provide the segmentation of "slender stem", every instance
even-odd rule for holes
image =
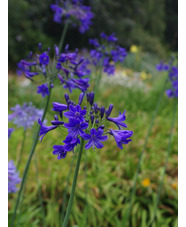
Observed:
[[[59,50],[59,52],[61,52],[63,45],[66,34],[68,27],[69,23],[68,20],[65,24],[63,31],[61,35],[60,41],[58,46]]]
[[[74,198],[76,185],[78,174],[81,158],[84,146],[84,140],[85,139],[81,138],[80,148],[77,159],[74,175],[73,180],[71,192],[70,197],[68,204],[67,210],[64,221],[62,227],[66,227],[68,223],[69,218],[72,207],[73,201]]]
[[[152,220],[150,226],[152,226],[155,220],[156,216],[157,209],[159,202],[160,197],[163,184],[164,179],[166,172],[168,161],[170,154],[171,142],[173,133],[174,125],[176,117],[177,103],[177,99],[175,98],[174,112],[173,117],[171,129],[171,132],[170,133],[168,146],[166,159],[164,167],[164,169],[161,179],[160,184],[158,189],[158,193],[155,206],[154,211],[153,219]]]
[[[85,209],[83,217],[84,217],[83,224],[83,226],[87,226],[87,218],[88,204],[87,196],[88,192],[87,183],[87,153],[86,151],[84,155],[85,159],[84,161],[85,169]]]
[[[35,151],[36,146],[38,141],[40,128],[42,126],[38,125],[37,130],[35,134],[35,136],[32,148],[24,170],[21,184],[16,203],[14,210],[14,211],[11,223],[11,227],[13,227],[16,215],[17,210],[19,203],[23,188],[24,184],[25,184],[27,175],[31,160],[32,160],[32,157]],[[44,111],[42,118],[42,123],[45,118],[46,113],[48,106],[51,94],[51,84],[49,84],[49,96],[48,94],[45,106]]]
[[[41,183],[39,179],[39,174],[37,173],[39,173],[37,161],[36,156],[36,152],[34,155],[34,160],[36,171],[36,178],[38,186],[38,194],[40,206],[42,211],[43,221],[43,225],[46,226],[46,220],[45,213],[43,205],[43,200],[42,196]]]
[[[131,197],[130,195],[129,210],[128,208],[126,214],[122,220],[123,226],[127,226],[126,223],[127,219],[128,220],[131,210],[133,202],[135,191],[136,193],[136,185],[138,177],[140,170],[141,165],[144,152],[145,151],[149,136],[152,129],[153,124],[159,108],[162,98],[164,94],[166,85],[168,80],[166,79],[164,84],[158,101],[150,124],[145,140],[143,147],[141,151],[138,163],[137,168],[134,179],[134,183],[132,188]]]
[[[62,209],[61,218],[63,222],[64,216],[64,209],[65,211],[64,207],[66,206],[67,190],[69,185],[70,177],[71,176],[74,163],[77,151],[77,150],[76,148],[75,154],[74,154],[72,159],[71,162],[69,172],[67,178],[65,190],[63,197],[62,204]]]
[[[96,94],[98,90],[101,79],[102,73],[102,65],[100,65],[99,73],[96,77],[96,82],[94,88],[94,94],[96,97]]]
[[[28,130],[24,130],[23,134],[23,138],[20,151],[20,156],[19,154],[17,165],[17,170],[19,167],[22,156],[24,146],[26,137],[26,131]]]

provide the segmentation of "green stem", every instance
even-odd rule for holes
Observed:
[[[84,159],[85,171],[85,206],[84,213],[83,217],[82,226],[87,226],[87,218],[88,204],[87,196],[88,192],[87,183],[87,162],[88,164],[87,159],[87,152],[84,153],[85,161]]]
[[[84,140],[85,139],[81,138],[80,148],[77,159],[74,175],[73,180],[71,192],[70,197],[68,204],[67,210],[64,221],[62,227],[66,227],[68,223],[69,218],[72,207],[73,201],[74,198],[76,185],[78,174],[81,158],[84,146]]]
[[[61,35],[60,41],[58,46],[59,50],[59,54],[61,52],[63,45],[66,34],[68,27],[69,23],[68,20],[65,24],[63,31]]]
[[[152,226],[155,220],[156,216],[157,209],[159,202],[160,197],[163,184],[164,179],[166,172],[168,161],[170,155],[172,135],[173,133],[174,125],[176,117],[177,104],[177,100],[175,97],[175,102],[176,102],[174,106],[174,111],[172,123],[171,130],[169,138],[169,141],[168,146],[166,159],[164,167],[164,169],[160,183],[158,190],[158,193],[155,206],[154,211],[154,213],[150,226]]]
[[[64,209],[66,205],[67,191],[69,185],[70,177],[71,176],[74,163],[77,151],[77,150],[76,148],[75,154],[74,154],[72,159],[71,162],[69,172],[67,177],[67,181],[64,194],[63,196],[62,205],[62,209],[61,218],[63,222],[64,216],[64,210],[66,209]]]
[[[34,160],[36,171],[36,177],[38,188],[38,193],[39,201],[42,212],[44,226],[46,226],[46,220],[45,222],[46,218],[45,213],[43,205],[43,200],[42,196],[41,183],[39,180],[39,173],[37,161],[36,156],[36,152],[34,155]]]
[[[101,80],[102,72],[102,65],[100,65],[100,68],[99,73],[96,77],[96,82],[93,90],[94,92],[94,96],[96,96],[99,86]]]
[[[23,188],[24,184],[25,184],[28,171],[32,158],[33,155],[35,151],[36,146],[38,141],[40,129],[41,126],[39,124],[35,135],[35,136],[32,148],[24,170],[21,184],[18,194],[17,200],[16,203],[14,210],[14,211],[11,223],[11,227],[13,227],[16,216],[16,214],[19,203]],[[49,96],[48,94],[45,106],[44,111],[42,118],[42,123],[45,118],[46,113],[48,106],[51,94],[51,83],[49,83]]]
[[[138,163],[137,168],[134,179],[134,183],[132,188],[131,197],[130,195],[129,210],[128,208],[126,214],[122,220],[123,226],[127,226],[126,223],[126,222],[128,219],[129,218],[132,206],[135,192],[136,192],[136,186],[138,177],[140,170],[141,165],[144,152],[145,151],[149,136],[152,129],[153,124],[156,116],[162,99],[164,94],[166,85],[168,80],[166,79],[164,84],[158,101],[150,124],[145,140],[143,147],[141,151]]]
[[[23,134],[23,138],[21,146],[20,154],[18,158],[17,167],[18,170],[20,163],[22,156],[24,146],[26,137],[26,131],[28,130],[24,130]]]

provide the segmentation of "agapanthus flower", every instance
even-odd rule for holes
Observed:
[[[121,62],[122,64],[127,55],[125,48],[123,48],[116,44],[117,40],[117,38],[114,33],[108,36],[104,33],[99,34],[101,38],[100,42],[98,39],[89,39],[89,43],[93,46],[94,46],[94,49],[91,49],[90,54],[91,60],[92,58],[92,62],[95,66],[99,65],[103,66],[103,71],[109,75],[114,75],[115,71],[115,63],[117,62]]]
[[[85,145],[85,149],[89,149],[91,147],[95,148],[95,147],[99,149],[103,147],[103,144],[99,141],[106,141],[108,139],[107,135],[103,135],[104,131],[103,129],[99,128],[98,128],[97,132],[95,128],[93,128],[90,130],[90,134],[83,134],[82,136],[84,140],[89,140],[87,144]]]
[[[43,96],[41,97],[46,97],[44,96],[49,95],[49,89],[47,85],[47,83],[43,84],[39,86],[38,85],[38,89],[37,93],[39,94],[39,93]]]
[[[113,130],[111,128],[109,133],[114,137],[118,147],[121,149],[123,149],[122,145],[124,144],[128,144],[128,143],[133,140],[129,139],[133,134],[133,132],[132,131],[124,130]]]
[[[107,134],[114,137],[117,145],[121,149],[123,148],[123,144],[127,144],[131,141],[130,137],[132,136],[133,132],[128,130],[124,130],[127,126],[124,122],[126,118],[125,111],[121,114],[119,111],[119,117],[110,117],[112,113],[113,105],[111,103],[107,109],[103,106],[99,107],[97,103],[94,100],[94,92],[91,92],[86,94],[87,106],[83,106],[83,101],[85,94],[83,93],[80,94],[78,104],[77,104],[71,100],[68,94],[65,94],[65,98],[66,104],[63,104],[56,102],[53,103],[53,111],[57,112],[62,119],[61,123],[57,123],[61,121],[59,121],[57,116],[55,114],[55,121],[51,121],[52,126],[46,126],[39,121],[40,125],[41,125],[40,136],[43,136],[50,131],[54,129],[61,128],[64,133],[65,131],[67,135],[63,143],[65,144],[55,145],[52,147],[54,148],[53,153],[54,155],[58,155],[58,159],[66,158],[67,152],[74,151],[74,148],[79,144],[81,138],[87,141],[85,145],[85,149],[89,149],[91,148],[96,149],[101,149],[104,145],[104,143],[108,138]],[[110,129],[107,125],[113,123],[118,126],[119,130]]]
[[[71,105],[69,105],[69,111],[65,112],[64,115],[65,117],[71,119],[69,118],[79,120],[81,122],[82,122],[86,119],[84,117],[86,113],[86,110],[84,109],[82,110],[80,105],[75,106]]]
[[[165,63],[162,61],[161,60],[160,64],[156,65],[156,69],[159,71],[167,71],[168,73],[168,78],[170,82],[171,86],[170,88],[166,90],[166,93],[167,97],[172,98],[176,97],[177,99],[178,95],[178,67],[174,65],[173,66],[173,61],[168,62],[170,63]]]
[[[19,172],[17,172],[16,167],[14,164],[13,160],[10,160],[8,163],[8,193],[16,193],[18,189],[17,187],[16,189],[16,185],[20,183],[21,182],[21,178],[19,178]]]
[[[42,136],[40,137],[41,141],[46,134],[48,132],[58,127],[57,126],[57,125],[50,126],[46,126],[42,123],[41,119],[38,119],[38,122],[40,125],[41,126],[39,136]]]
[[[8,128],[8,139],[9,139],[11,135],[14,130],[14,128]]]
[[[69,1],[71,0],[67,0],[65,1],[61,1],[54,3],[56,4],[51,4],[51,10],[54,11],[54,21],[61,24],[64,19],[65,23],[72,23],[74,27],[75,26],[78,26],[79,28],[79,32],[81,33],[85,33],[89,28],[92,23],[91,21],[93,17],[93,13],[91,11],[91,7],[83,4],[83,0],[77,0]]]
[[[37,93],[42,95],[44,97],[49,94],[50,88],[54,87],[53,82],[59,80],[65,89],[69,89],[70,93],[72,90],[77,88],[85,92],[89,86],[89,82],[90,70],[88,67],[89,63],[89,60],[79,56],[78,53],[78,49],[74,52],[68,52],[69,45],[66,45],[64,53],[59,53],[59,49],[56,45],[54,46],[55,52],[55,57],[50,57],[50,49],[41,53],[42,47],[40,42],[39,49],[39,54],[34,54],[28,59],[22,60],[17,64],[18,68],[18,76],[23,74],[32,81],[34,81],[35,77],[40,77],[42,81],[46,82],[38,86]]]
[[[42,118],[43,114],[43,110],[39,109],[38,109],[30,102],[28,103],[24,103],[21,107],[18,103],[15,107],[13,107],[10,109],[14,112],[13,113],[8,115],[9,122],[10,121],[12,121],[18,128],[23,126],[25,131],[27,128],[31,128],[33,125],[38,119],[38,118]]]

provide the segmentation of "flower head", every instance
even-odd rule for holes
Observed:
[[[23,74],[30,80],[34,81],[36,76],[44,78],[47,83],[49,80],[51,85],[56,79],[59,80],[65,89],[69,89],[70,93],[72,90],[77,88],[85,92],[89,86],[89,77],[91,72],[88,67],[89,63],[89,60],[79,56],[78,53],[78,49],[74,52],[69,52],[68,50],[69,46],[67,45],[63,53],[59,53],[59,49],[57,45],[54,46],[55,56],[50,58],[50,50],[41,52],[41,43],[39,49],[40,54],[32,54],[29,60],[22,60],[17,64],[18,68],[17,72],[19,76]],[[49,94],[49,86],[45,83],[40,85],[39,84],[37,93],[42,95],[44,97]],[[52,59],[55,58],[55,66]]]
[[[25,131],[27,128],[31,128],[33,125],[38,119],[38,118],[42,118],[43,112],[43,110],[38,109],[34,106],[33,106],[31,102],[29,103],[24,103],[21,107],[18,103],[15,107],[13,107],[10,109],[14,112],[8,116],[9,121],[13,121],[14,124],[18,126],[16,127],[24,127]]]
[[[44,135],[48,132],[54,129],[63,127],[62,131],[67,133],[66,139],[63,141],[64,145],[57,145],[53,146],[54,149],[53,154],[58,155],[58,159],[65,158],[67,153],[67,152],[74,151],[74,149],[80,142],[80,138],[88,141],[85,146],[85,149],[94,148],[100,149],[104,146],[102,142],[106,141],[108,138],[107,134],[115,137],[117,146],[121,149],[123,148],[123,144],[127,144],[132,140],[128,138],[130,138],[134,132],[126,130],[121,130],[121,127],[128,127],[123,121],[125,121],[125,110],[123,114],[119,113],[119,116],[115,118],[111,118],[110,116],[113,108],[113,104],[110,104],[108,110],[104,106],[100,107],[94,101],[94,92],[86,93],[88,104],[90,106],[82,106],[83,102],[84,94],[81,92],[77,106],[70,98],[68,94],[65,94],[65,98],[67,105],[59,103],[53,103],[54,108],[52,109],[57,112],[58,112],[61,118],[63,117],[63,121],[59,121],[56,115],[54,117],[55,121],[51,121],[52,126],[45,126],[39,121],[41,125],[40,135]],[[120,130],[109,129],[107,125],[110,122],[116,124]],[[63,111],[63,116],[61,115]]]
[[[63,17],[65,21],[69,23],[73,23],[74,26],[79,26],[79,32],[81,33],[85,33],[88,29],[89,31],[89,27],[92,23],[91,21],[93,17],[93,13],[91,12],[91,8],[92,7],[83,5],[83,1],[81,0],[78,0],[74,1],[67,1],[54,4],[51,5],[51,10],[54,11],[54,21],[58,23],[62,23]]]
[[[10,160],[8,163],[8,193],[16,193],[18,189],[17,190],[16,185],[20,183],[21,182],[21,178],[19,178],[19,172],[15,172],[17,171],[13,161],[14,160]]]
[[[104,33],[102,33],[100,34],[101,40],[99,43],[98,39],[89,39],[89,43],[93,46],[94,46],[94,49],[91,49],[90,54],[92,61],[92,62],[95,66],[99,65],[103,65],[103,71],[109,75],[114,75],[115,71],[115,63],[120,61],[122,64],[127,55],[125,48],[123,48],[116,44],[117,40],[114,33],[108,36]]]
[[[161,60],[160,64],[156,65],[156,69],[159,71],[167,71],[168,73],[168,78],[171,84],[171,87],[165,91],[167,92],[166,93],[167,97],[172,98],[178,98],[178,67],[173,65],[173,63],[171,60],[169,64],[162,63],[164,62],[162,61]]]

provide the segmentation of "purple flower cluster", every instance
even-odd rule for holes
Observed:
[[[88,30],[89,30],[89,26],[93,23],[91,21],[93,17],[93,13],[91,12],[91,8],[92,7],[83,5],[83,0],[73,0],[71,1],[68,0],[64,1],[56,2],[55,4],[51,4],[51,8],[53,12],[54,10],[54,21],[58,23],[62,23],[62,19],[63,17],[65,21],[67,24],[67,21],[73,24],[73,26],[79,26],[79,32],[83,34],[84,33]]]
[[[123,144],[127,144],[131,141],[130,137],[133,135],[133,131],[124,130],[127,126],[124,122],[126,118],[125,111],[122,113],[120,112],[118,117],[114,118],[110,117],[113,107],[112,103],[107,110],[104,106],[100,107],[94,101],[94,92],[86,93],[87,103],[89,105],[81,107],[85,94],[83,93],[80,94],[77,106],[70,98],[68,94],[65,94],[66,105],[56,102],[53,103],[53,110],[59,114],[54,116],[54,121],[51,121],[52,126],[46,126],[42,123],[40,119],[38,121],[41,126],[40,133],[41,139],[50,131],[55,129],[58,127],[63,127],[63,131],[66,131],[67,137],[63,141],[64,145],[54,145],[53,148],[54,149],[53,154],[58,155],[58,159],[65,158],[68,151],[73,151],[76,146],[80,143],[80,138],[82,138],[88,142],[85,145],[85,149],[94,148],[100,149],[104,146],[102,142],[106,141],[108,138],[107,134],[113,136],[116,142],[117,146],[121,149],[123,149]],[[118,130],[110,129],[105,125],[109,122],[114,123],[118,128]],[[63,119],[59,121],[58,115]],[[68,122],[65,122],[64,118],[68,119]]]
[[[104,71],[106,73],[109,75],[113,75],[115,72],[115,63],[119,61],[122,63],[127,55],[125,48],[123,48],[116,44],[117,40],[117,39],[115,36],[115,34],[110,34],[112,35],[108,36],[104,33],[102,33],[100,34],[101,40],[99,43],[98,39],[89,39],[89,43],[94,46],[94,49],[91,49],[90,54],[93,64],[97,66],[98,65],[103,65]]]
[[[69,45],[66,45],[64,53],[59,53],[59,49],[55,44],[55,58],[54,62],[50,60],[49,53],[50,55],[50,49],[39,54],[34,54],[36,55],[30,54],[30,55],[28,60],[21,60],[18,64],[18,71],[17,69],[18,75],[25,74],[26,77],[33,80],[35,76],[41,76],[45,81],[50,80],[50,86],[46,83],[39,85],[37,93],[42,95],[44,97],[49,94],[49,86],[53,87],[53,81],[57,78],[59,79],[60,83],[64,85],[63,87],[71,92],[72,92],[72,89],[79,88],[82,92],[86,91],[89,86],[89,76],[91,72],[87,67],[90,62],[82,57],[80,59],[78,55],[78,49],[74,52],[68,52]],[[39,47],[40,51],[42,46],[40,42]]]
[[[166,94],[169,98],[173,98],[174,97],[178,98],[178,67],[173,65],[171,60],[170,64],[164,64],[161,60],[160,64],[156,65],[156,69],[159,71],[166,71],[168,72],[169,80],[171,84],[171,88],[167,90],[166,89]]]
[[[16,168],[14,164],[13,160],[10,160],[8,163],[8,193],[16,193],[18,189],[16,188],[16,184],[19,184],[21,182],[21,178],[19,178],[19,172],[16,172]]]
[[[31,102],[29,103],[24,103],[21,107],[18,103],[15,107],[13,107],[10,109],[14,112],[12,114],[8,115],[8,119],[9,121],[13,121],[14,124],[18,126],[16,127],[24,127],[24,130],[28,129],[26,128],[31,128],[33,124],[37,121],[38,118],[42,118],[43,114],[43,110],[38,109],[34,106],[33,106]]]

